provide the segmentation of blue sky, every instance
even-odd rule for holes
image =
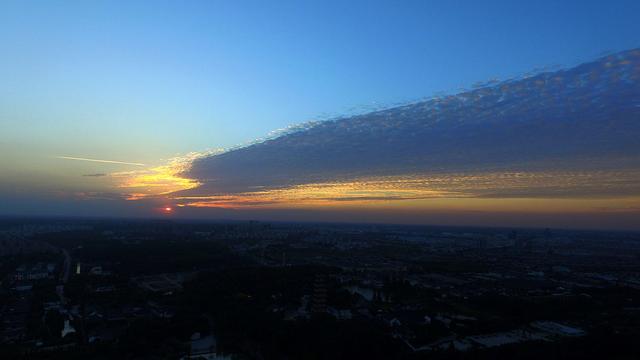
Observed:
[[[121,2],[81,1],[51,2],[5,1],[0,6],[0,42],[4,56],[0,57],[1,122],[14,140],[37,141],[44,147],[80,155],[127,157],[145,161],[209,147],[225,147],[259,137],[271,130],[327,114],[340,114],[354,107],[416,99],[440,91],[452,91],[480,80],[522,73],[538,66],[573,63],[596,56],[604,50],[620,50],[638,46],[640,4],[634,1],[460,2],[410,1],[300,2],[190,1],[186,2],[132,1]],[[124,149],[114,150],[115,144],[122,144]]]
[[[421,98],[440,92],[454,93],[477,82],[520,74],[542,66],[574,64],[597,57],[605,51],[617,51],[640,46],[640,2],[634,1],[347,1],[63,1],[4,1],[0,2],[0,169],[0,193],[14,193],[18,183],[23,192],[89,189],[95,185],[80,175],[130,170],[126,165],[70,162],[52,157],[75,156],[159,165],[171,157],[193,151],[233,146],[265,135],[270,131],[297,123],[365,108]]]

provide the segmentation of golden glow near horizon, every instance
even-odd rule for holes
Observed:
[[[170,159],[167,165],[159,166],[140,171],[120,172],[111,174],[112,177],[120,180],[118,187],[125,190],[133,192],[128,193],[127,200],[139,200],[145,198],[170,194],[177,191],[191,189],[201,185],[197,180],[187,178],[182,175],[190,167],[193,160],[201,156],[201,153],[191,153],[182,157],[178,157]]]
[[[272,186],[254,187],[241,192],[230,192],[223,189],[211,189],[208,185],[186,176],[194,160],[210,155],[212,152],[194,153],[170,159],[166,164],[141,170],[111,173],[107,175],[124,198],[131,201],[150,200],[166,202],[160,209],[166,214],[172,213],[175,208],[272,209],[327,209],[401,211],[502,212],[555,213],[566,212],[590,213],[597,212],[640,212],[640,170],[556,171],[498,171],[443,173],[428,173],[392,176],[375,176],[284,186]]]
[[[298,185],[273,189],[212,195],[172,197],[181,206],[204,208],[360,208],[385,209],[398,208],[418,210],[503,211],[555,212],[564,211],[578,212],[607,211],[637,211],[640,207],[640,197],[629,194],[638,194],[640,171],[556,172],[499,172],[468,174],[447,174],[379,177],[360,179],[356,181],[330,182]]]
[[[201,207],[216,207],[229,208],[252,207],[288,207],[311,206],[333,206],[346,203],[363,205],[383,201],[397,201],[421,198],[421,199],[443,197],[447,196],[456,197],[461,195],[458,194],[418,187],[405,182],[384,180],[366,181],[339,182],[333,182],[297,185],[290,187],[230,194],[207,196],[177,197],[174,199],[184,201],[186,206]]]

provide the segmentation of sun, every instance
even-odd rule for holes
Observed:
[[[165,207],[163,208],[164,212],[169,213],[170,213],[174,210],[173,209],[172,207]]]

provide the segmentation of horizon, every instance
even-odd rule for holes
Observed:
[[[451,225],[416,223],[394,223],[372,222],[306,221],[268,220],[211,218],[207,217],[199,218],[170,218],[162,216],[150,217],[84,216],[67,216],[33,215],[26,216],[20,215],[0,215],[0,221],[62,221],[71,222],[76,221],[99,222],[109,222],[113,221],[122,222],[163,222],[181,224],[246,224],[250,223],[287,226],[296,225],[304,226],[371,227],[380,227],[384,228],[395,227],[418,228],[428,228],[435,229],[440,228],[462,230],[462,229],[477,230],[510,231],[514,230],[525,231],[543,231],[547,230],[563,232],[605,233],[638,234],[640,230],[628,229],[589,228],[549,227],[494,226],[486,225]]]

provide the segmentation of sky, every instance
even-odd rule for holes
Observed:
[[[538,69],[568,67],[597,58],[607,53],[640,47],[640,24],[635,15],[640,12],[638,1],[538,1],[534,2],[420,1],[120,1],[4,1],[0,3],[0,195],[0,214],[15,215],[179,216],[176,202],[165,194],[197,188],[204,179],[183,176],[193,161],[257,139],[291,125],[355,114],[440,94],[455,94],[482,81],[508,78]],[[310,206],[299,212],[299,205],[285,201],[276,208],[246,209],[185,209],[180,216],[312,220],[397,221],[408,217],[413,222],[425,222],[501,225],[502,213],[493,214],[491,204],[454,206],[436,204],[407,206],[391,202],[333,207]],[[546,220],[529,222],[530,204],[515,206],[523,215],[503,224],[543,226]],[[594,225],[602,227],[629,228],[634,221],[611,220]],[[557,226],[581,226],[583,221],[572,215]],[[578,205],[560,212],[583,214],[587,209]],[[620,201],[627,209],[636,207],[630,196]],[[412,216],[398,215],[397,205]],[[511,209],[507,200],[498,206]],[[171,215],[161,210],[171,206]]]

